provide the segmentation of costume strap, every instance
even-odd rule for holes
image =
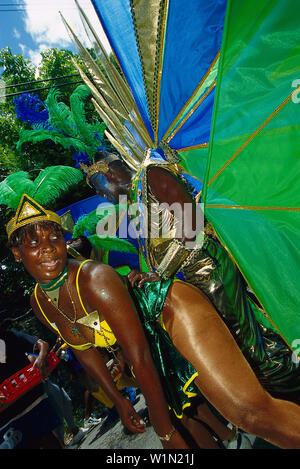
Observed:
[[[38,306],[43,316],[47,321],[50,324],[51,328],[55,329],[57,333],[58,332],[59,334],[59,331],[57,327],[52,323],[50,321],[44,312],[42,308],[38,299],[37,292],[37,288],[40,286],[38,285],[40,284],[36,283],[34,291],[35,299]]]
[[[94,260],[91,259],[87,259],[81,263],[77,271],[75,285],[76,285],[76,289],[79,299],[81,305],[83,310],[88,317],[88,314],[85,308],[80,294],[79,283],[79,275],[81,270],[83,266],[86,262],[90,262]]]

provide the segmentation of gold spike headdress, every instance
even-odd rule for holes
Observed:
[[[15,216],[9,221],[6,227],[7,234],[9,239],[13,232],[22,227],[27,225],[31,223],[45,221],[51,221],[61,225],[61,221],[60,216],[54,212],[45,209],[39,204],[26,194],[23,194]]]
[[[23,171],[14,173],[6,177],[6,179],[0,183],[0,203],[17,211],[14,216],[9,222],[6,227],[8,238],[10,238],[13,232],[22,227],[30,223],[42,221],[53,221],[62,226],[62,220],[55,212],[44,209],[43,206],[52,204],[73,186],[79,183],[83,178],[82,172],[78,169],[66,166],[52,166],[40,171],[39,175],[33,180],[30,179],[29,173]]]
[[[86,176],[86,181],[89,186],[90,186],[89,180],[94,174],[99,173],[105,174],[108,172],[109,168],[109,163],[113,161],[119,161],[120,159],[118,156],[112,153],[108,153],[104,158],[98,161],[90,166],[88,166],[82,163],[81,162],[80,167],[85,174]]]

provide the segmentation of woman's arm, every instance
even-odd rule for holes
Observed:
[[[87,372],[103,389],[109,397],[115,404],[123,424],[131,431],[141,433],[145,431],[145,425],[137,413],[129,400],[123,397],[121,393],[117,389],[105,362],[102,356],[96,348],[93,347],[84,351],[72,349],[72,351],[78,360]]]
[[[83,271],[82,277],[89,277],[88,282],[86,278],[81,279],[88,288],[85,289],[85,299],[92,310],[97,310],[103,315],[113,331],[126,357],[133,367],[133,371],[148,405],[150,420],[156,432],[159,436],[164,436],[171,433],[172,427],[167,406],[159,378],[153,363],[148,344],[141,324],[131,298],[119,277],[111,267],[94,263],[89,263]],[[181,448],[188,448],[177,434],[172,437],[169,443],[164,442],[164,445],[171,448],[175,441],[179,444]]]
[[[133,432],[141,432],[145,431],[145,425],[140,423],[141,419],[133,407],[130,401],[123,397],[117,389],[101,355],[97,350],[91,347],[91,348],[85,351],[79,351],[73,348],[72,351],[85,369],[96,381],[104,390],[115,404],[124,425]],[[33,295],[31,297],[31,305],[34,312],[39,321],[57,334],[57,332],[46,320],[40,311]]]

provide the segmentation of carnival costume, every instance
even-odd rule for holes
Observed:
[[[167,402],[177,417],[182,417],[182,412],[185,407],[190,405],[190,398],[200,394],[193,381],[198,374],[188,361],[183,358],[172,343],[163,326],[163,319],[161,313],[168,290],[171,284],[170,280],[145,285],[142,289],[132,287],[125,281],[125,286],[129,291],[134,302],[150,347],[152,357],[161,380]],[[79,350],[86,350],[93,346],[104,347],[111,351],[116,344],[116,339],[108,323],[104,320],[100,322],[98,312],[87,313],[81,297],[79,286],[79,277],[82,266],[90,259],[81,262],[76,273],[75,281],[77,294],[85,316],[79,319],[72,324],[74,339],[78,334],[77,322],[94,330],[94,342],[77,345],[69,342],[65,339],[56,325],[49,320],[38,297],[38,291],[42,290],[46,298],[58,307],[59,289],[68,277],[67,267],[58,278],[52,280],[46,285],[35,284],[34,296],[39,309],[51,328],[59,335],[67,345]],[[7,223],[7,233],[9,240],[13,233],[20,228],[35,222],[50,221],[61,225],[61,219],[56,213],[45,209],[38,203],[26,194],[22,194],[15,216]]]
[[[143,271],[156,271],[163,278],[178,278],[197,287],[205,293],[214,305],[228,327],[244,355],[254,370],[262,385],[275,397],[288,399],[300,403],[299,391],[300,387],[300,372],[297,365],[292,359],[291,352],[288,346],[266,320],[261,309],[255,302],[244,279],[233,261],[217,238],[208,223],[204,229],[204,238],[202,247],[187,248],[183,243],[176,240],[146,236],[143,230],[145,225],[155,229],[156,233],[166,232],[171,226],[171,234],[176,232],[176,217],[160,204],[149,187],[147,179],[147,174],[150,168],[160,166],[174,175],[184,184],[186,189],[197,203],[196,189],[191,190],[192,179],[185,181],[181,166],[161,161],[156,156],[153,160],[147,159],[141,167],[133,180],[130,200],[131,204],[136,204],[136,210],[139,215],[138,220],[138,227],[140,251],[142,256],[141,267]],[[147,208],[148,221],[144,219],[143,207]],[[159,226],[154,226],[151,218],[155,220],[161,220]],[[137,221],[136,212],[133,216],[136,227]],[[158,218],[155,207],[160,213]]]
[[[206,235],[202,249],[189,251],[177,242],[160,243],[155,246],[147,246],[140,236],[141,252],[147,261],[142,265],[143,270],[157,270],[164,278],[177,275],[201,288],[210,298],[228,326],[264,386],[274,395],[282,397],[289,393],[289,399],[299,389],[297,363],[291,359],[291,339],[284,341],[278,334],[278,330],[272,319],[272,310],[257,307],[276,295],[258,295],[257,291],[262,290],[258,282],[251,286],[259,300],[256,304],[249,299],[246,282],[234,263],[243,264],[244,270],[249,271],[237,248],[233,252],[233,261],[227,251],[230,242],[227,234],[222,231],[223,220],[217,221],[214,210],[218,210],[218,205],[213,208],[207,204],[207,193],[212,201],[220,195],[222,208],[222,185],[215,190],[207,188],[219,175],[218,164],[209,181],[205,174],[210,172],[212,167],[211,160],[207,164],[207,152],[220,50],[226,3],[221,1],[207,8],[202,1],[187,1],[183,13],[185,21],[191,21],[188,35],[178,41],[178,12],[173,4],[167,0],[157,2],[150,0],[146,9],[143,2],[130,1],[130,5],[119,0],[115,2],[116,15],[112,15],[110,7],[102,0],[93,0],[93,4],[122,70],[123,76],[113,67],[99,38],[83,10],[78,8],[98,54],[96,61],[84,47],[70,26],[65,22],[89,73],[89,78],[79,65],[75,64],[85,84],[89,87],[95,107],[107,127],[105,135],[133,170],[139,170],[131,200],[147,204],[154,201],[146,186],[147,171],[151,164],[145,155],[158,153],[170,167],[176,176],[183,173],[174,166],[179,163],[189,167],[193,158],[201,162],[194,174],[204,179],[204,192],[205,214],[213,225],[212,235]],[[174,59],[174,43],[178,50],[176,58],[189,57],[179,67]],[[225,193],[224,199],[229,207],[238,208],[239,204],[235,201],[228,201]],[[285,321],[282,313],[280,319],[283,323],[279,332],[285,331],[290,318]],[[227,184],[236,187],[231,181],[237,176],[234,172]],[[142,233],[144,220],[141,214],[139,228]],[[233,7],[229,0],[228,15],[238,6]],[[232,37],[233,44],[239,44],[239,36]],[[200,49],[195,49],[194,44],[206,44]],[[145,31],[145,16],[149,23],[149,28]],[[289,315],[294,318],[293,308],[289,307]],[[232,226],[226,229],[235,237]],[[240,151],[244,148],[245,137],[241,142]],[[224,42],[224,57],[228,51]],[[262,27],[268,30],[267,20]],[[126,31],[126,40],[122,35],[122,31]],[[289,286],[285,280],[286,292]],[[245,170],[252,171],[250,165]],[[223,166],[228,167],[231,160]],[[155,161],[156,166],[162,162]]]

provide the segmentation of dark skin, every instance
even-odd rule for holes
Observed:
[[[183,282],[176,282],[170,287],[163,310],[164,325],[173,343],[179,351],[194,367],[199,372],[195,382],[202,393],[221,414],[230,422],[249,433],[256,435],[282,448],[300,448],[300,408],[296,404],[271,397],[260,384],[251,368],[238,347],[230,332],[207,297],[197,288]],[[152,166],[148,171],[148,183],[158,200],[171,204],[175,202],[182,204],[191,200],[179,181],[162,168]],[[120,164],[110,164],[106,178],[113,190],[114,198],[124,194],[129,197],[131,183],[134,173]],[[131,284],[140,287],[143,283],[160,279],[156,273],[140,273],[133,270],[128,277]],[[192,233],[194,218],[185,221],[190,224],[184,228],[183,233]],[[188,235],[180,240],[183,241],[194,239]],[[93,177],[89,180],[93,185]],[[120,179],[123,183],[118,186]],[[101,195],[98,187],[97,193]]]
[[[183,236],[179,238],[182,242],[193,241],[195,237],[196,215],[196,208],[194,200],[190,196],[181,182],[168,171],[160,167],[151,167],[148,171],[148,184],[156,198],[164,203],[171,205],[178,202],[183,210],[184,204],[191,204],[192,208],[192,215],[191,219],[186,219],[182,220],[182,232]],[[105,191],[94,176],[89,180],[98,195],[103,196],[113,202],[123,195],[126,195],[129,199],[132,180],[136,173],[123,163],[110,163],[108,171],[105,176],[107,181],[107,185],[105,185]],[[140,288],[145,282],[154,281],[162,280],[157,273],[151,272],[143,273],[133,269],[127,276],[132,286],[136,285]]]
[[[100,320],[105,319],[113,330],[118,342],[122,349],[125,357],[132,366],[141,390],[144,395],[148,405],[151,422],[157,434],[163,436],[169,433],[172,428],[167,407],[159,380],[150,354],[148,345],[132,301],[121,279],[111,267],[95,262],[89,262],[83,266],[80,276],[80,289],[82,296],[82,300],[88,313],[97,310],[100,314]],[[50,230],[43,229],[42,225],[38,225],[34,239],[27,238],[21,246],[12,248],[13,253],[17,262],[22,262],[27,270],[37,282],[44,284],[57,277],[62,271],[67,261],[66,250],[66,245],[63,238],[53,234]],[[52,306],[39,288],[38,299],[49,320],[55,323],[65,340],[75,346],[94,341],[94,332],[86,326],[77,324],[80,334],[74,335],[69,327],[74,316],[74,311],[67,287],[75,304],[77,319],[85,315],[78,298],[76,291],[74,278],[80,262],[74,260],[68,262],[68,279],[61,288],[59,299],[59,307],[70,320],[66,318]],[[73,349],[76,356],[88,373],[94,378],[113,401],[116,406],[123,424],[132,432],[141,433],[145,431],[145,427],[129,400],[125,399],[116,388],[111,376],[101,355],[94,347],[84,351]],[[168,442],[163,442],[164,448],[188,448],[177,431]],[[49,324],[44,318],[33,296],[31,302],[33,310],[40,321],[49,328]],[[92,285],[99,285],[96,289]]]

